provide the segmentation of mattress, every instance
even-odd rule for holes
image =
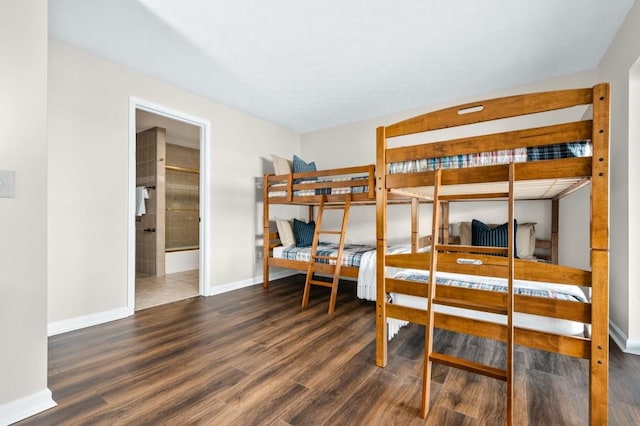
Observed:
[[[524,148],[510,149],[479,153],[431,158],[390,163],[387,168],[389,174],[424,172],[439,169],[452,169],[495,165],[508,164],[512,162],[517,163],[566,158],[587,157],[592,156],[592,145],[590,140],[578,141],[549,145]]]
[[[588,302],[587,298],[581,288],[577,286],[522,280],[514,280],[514,294],[525,295],[580,302]],[[514,326],[567,335],[585,335],[585,324],[577,322],[516,312],[514,312]],[[438,272],[436,280],[439,285],[445,285],[483,290],[505,292],[507,291],[507,284],[505,279]],[[435,312],[445,313],[464,317],[489,321],[497,323],[506,324],[506,316],[502,315],[441,305],[434,305]],[[398,294],[391,294],[392,303],[416,308],[425,309],[426,305],[426,298]],[[427,283],[429,276],[429,271],[407,270],[398,270],[392,274],[393,278],[405,279]]]
[[[371,245],[359,244],[345,244],[343,250],[341,261],[342,266],[359,267],[364,254],[368,252],[375,251],[375,247]],[[273,257],[291,260],[306,261],[307,263],[310,259],[311,247],[295,247],[297,246],[285,247],[280,246],[273,249]],[[316,254],[320,256],[336,256],[338,252],[338,243],[319,242]],[[336,260],[322,259],[318,259],[317,263],[324,263],[335,264]]]
[[[293,196],[304,196],[327,195],[332,195],[354,193],[367,193],[369,190],[367,185],[362,186],[350,186],[340,187],[318,188],[300,189],[294,191]],[[326,182],[335,182],[355,180],[367,179],[367,176],[353,176],[355,177],[326,179],[310,180],[297,183],[303,186],[305,183],[316,184]],[[269,193],[269,197],[283,197],[287,196],[286,188],[287,184],[276,184],[271,186],[272,189],[279,187],[283,187],[282,191],[271,190]]]
[[[587,298],[580,287],[560,284],[521,280],[514,280],[514,293],[519,294],[582,302],[588,302]],[[567,335],[585,335],[589,333],[588,327],[584,323],[514,312],[514,326]],[[485,290],[502,291],[506,292],[506,280],[498,278],[438,272],[436,280],[438,284]],[[376,257],[374,252],[365,256],[359,269],[358,284],[358,297],[368,300],[376,300]],[[502,315],[441,305],[435,305],[436,312],[506,324],[506,317]],[[429,275],[428,271],[387,267],[386,271],[387,277],[427,282]],[[428,302],[425,298],[394,293],[390,293],[387,298],[394,304],[425,310]],[[392,339],[400,328],[409,323],[393,318],[388,318],[388,340]],[[408,252],[408,248],[389,248],[389,254]]]

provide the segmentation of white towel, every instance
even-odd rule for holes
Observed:
[[[149,199],[149,194],[147,188],[143,186],[137,186],[136,189],[136,216],[141,216],[146,213],[145,199]]]

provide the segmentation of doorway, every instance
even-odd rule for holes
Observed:
[[[206,295],[205,285],[207,273],[206,253],[208,242],[206,237],[207,185],[206,151],[209,126],[208,122],[153,104],[132,98],[130,116],[130,188],[132,195],[130,204],[129,247],[128,308],[130,312],[199,295]]]

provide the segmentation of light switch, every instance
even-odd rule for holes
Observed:
[[[14,171],[8,171],[0,170],[0,197],[13,197],[13,179]]]

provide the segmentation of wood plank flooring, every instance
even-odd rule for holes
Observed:
[[[26,425],[141,425],[145,424],[328,425],[450,425],[504,425],[504,383],[470,373],[435,365],[432,384],[432,410],[426,422],[419,417],[424,326],[411,325],[402,329],[389,345],[389,363],[386,369],[375,367],[375,305],[356,299],[354,283],[342,283],[334,316],[327,316],[329,289],[313,288],[308,309],[300,309],[304,274],[272,282],[268,291],[258,285],[207,298],[198,297],[140,311],[133,317],[49,338],[49,386],[59,406],[19,423]],[[586,361],[519,347],[516,352],[516,425],[583,425],[588,423],[587,385],[588,381]],[[640,418],[640,357],[624,354],[612,343],[610,377],[610,425],[637,425]],[[437,330],[434,350],[498,366],[504,359],[504,348],[492,342]]]

